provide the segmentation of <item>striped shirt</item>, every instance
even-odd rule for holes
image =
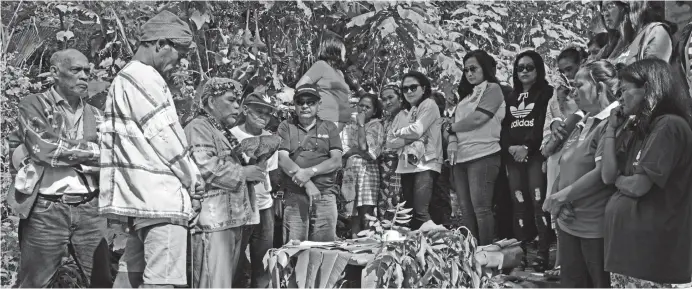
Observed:
[[[183,130],[178,120],[171,93],[165,81],[154,68],[137,61],[132,61],[121,70],[111,84],[104,109],[105,120],[100,129],[102,135],[101,150],[100,213],[141,218],[168,218],[176,220],[190,220],[193,214],[191,206],[190,195],[203,190],[204,186],[199,170],[190,157],[190,150]]]

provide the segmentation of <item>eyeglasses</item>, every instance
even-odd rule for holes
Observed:
[[[309,106],[315,106],[317,103],[317,101],[313,100],[297,100],[296,103],[298,106],[302,106],[307,104]]]
[[[469,66],[471,67],[466,67],[461,70],[465,73],[475,73],[479,68],[475,66]]]
[[[528,72],[532,72],[537,68],[533,65],[529,64],[525,65],[518,65],[517,68],[517,72],[522,72],[526,71]]]
[[[420,86],[419,84],[413,84],[411,85],[402,87],[402,91],[405,93],[411,93],[417,91]]]

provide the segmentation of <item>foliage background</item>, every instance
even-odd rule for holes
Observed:
[[[288,91],[315,60],[315,51],[325,28],[343,36],[347,42],[348,60],[344,69],[353,87],[361,86],[368,90],[376,91],[384,84],[398,80],[409,68],[426,72],[437,88],[451,96],[461,76],[462,58],[466,52],[475,49],[485,49],[498,60],[497,74],[500,80],[507,81],[511,78],[511,67],[514,55],[526,49],[534,49],[545,56],[548,67],[555,67],[555,58],[561,49],[569,45],[585,45],[590,32],[599,29],[592,17],[593,4],[582,1],[472,1],[468,2],[356,1],[298,1],[282,2],[262,1],[243,2],[183,1],[132,1],[104,2],[87,1],[57,2],[1,1],[2,22],[1,99],[2,118],[0,127],[3,138],[16,129],[16,106],[22,97],[42,90],[50,86],[49,61],[52,52],[69,47],[75,48],[86,54],[93,66],[89,101],[98,106],[102,105],[109,82],[123,65],[130,60],[137,46],[137,36],[143,23],[161,10],[171,10],[191,25],[198,48],[183,60],[173,82],[176,104],[181,115],[188,110],[194,89],[204,79],[214,76],[233,77],[260,90]],[[2,265],[0,273],[0,286],[14,284],[18,259],[17,230],[18,219],[6,207],[5,197],[11,182],[7,140],[2,138]],[[123,241],[113,234],[114,250],[122,249]]]

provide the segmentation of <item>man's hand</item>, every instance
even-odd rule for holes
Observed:
[[[565,129],[565,123],[562,121],[556,120],[558,121],[554,121],[551,125],[551,131],[558,141],[561,141],[568,137],[567,132]]]
[[[247,181],[264,181],[266,177],[264,172],[260,167],[253,165],[248,165],[250,166],[245,166],[243,167],[244,173],[245,176]]]
[[[295,174],[292,179],[294,182],[300,186],[303,186],[314,176],[314,172],[310,169],[304,169],[300,168]]]

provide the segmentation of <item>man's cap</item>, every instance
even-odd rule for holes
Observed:
[[[243,99],[242,104],[243,105],[258,105],[268,107],[273,109],[277,109],[276,108],[273,104],[272,99],[266,94],[261,94],[254,92],[249,94]]]
[[[319,93],[319,89],[316,85],[312,84],[304,84],[299,87],[295,90],[294,99],[295,100],[299,98],[301,96],[310,96],[314,97],[318,99],[321,99],[321,95]]]
[[[188,24],[181,19],[176,15],[169,11],[164,10],[146,22],[142,27],[142,32],[139,40],[143,42],[150,41],[155,41],[163,39],[168,39],[176,44],[192,48],[195,46],[193,39],[193,35]]]

